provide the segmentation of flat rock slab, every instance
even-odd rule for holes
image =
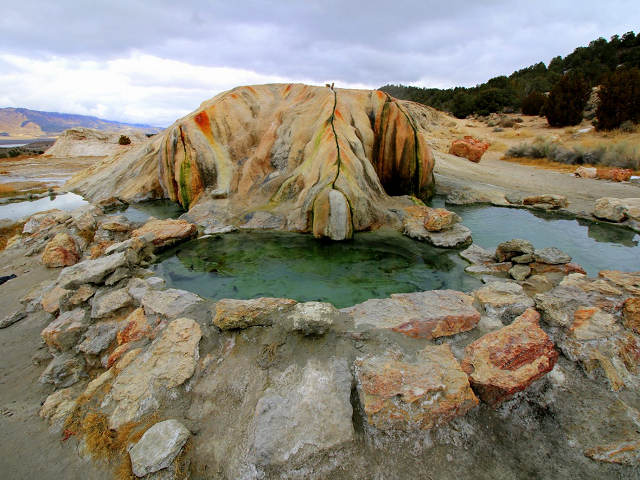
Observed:
[[[468,379],[453,355],[448,344],[427,347],[419,353],[415,361],[405,361],[391,354],[365,357],[356,361],[356,371],[360,400],[369,423],[379,429],[390,430],[411,431],[429,429],[445,424],[454,418],[463,415],[477,405],[478,401],[470,387]]]
[[[390,298],[382,299],[371,299],[354,306],[341,310],[352,317],[356,326],[371,325],[375,328],[388,329],[416,338],[423,338],[430,339],[457,334],[474,328],[480,319],[480,313],[472,306],[473,298],[461,292],[450,290],[440,290],[401,294],[393,294]]]
[[[141,303],[147,315],[154,315],[169,319],[174,319],[184,314],[195,305],[203,301],[203,299],[197,295],[187,291],[177,289],[157,290],[150,289],[142,296]]]
[[[168,467],[178,454],[190,436],[190,431],[177,420],[172,419],[157,423],[147,430],[137,443],[130,448],[129,453],[131,460],[132,471],[138,477],[142,477],[146,475]]]
[[[66,268],[62,270],[57,281],[59,287],[66,289],[77,287],[84,284],[91,283],[98,284],[108,275],[120,267],[128,266],[128,262],[126,252],[120,252],[115,254],[103,257],[93,260],[86,260]]]
[[[319,454],[337,455],[343,447],[353,442],[355,435],[352,419],[353,411],[350,399],[353,378],[346,360],[334,358],[328,360],[310,359],[303,365],[292,364],[282,373],[273,376],[271,383],[257,403],[251,429],[253,433],[249,438],[250,450],[249,457],[251,462],[260,466],[273,466],[293,462],[300,463]]]
[[[475,391],[482,400],[492,406],[496,406],[516,393],[525,389],[534,381],[554,368],[558,355],[553,343],[546,333],[540,328],[538,323],[540,316],[535,310],[529,309],[510,325],[485,335],[465,348],[465,357],[462,363],[462,369],[469,374],[469,379]]]
[[[222,299],[217,302],[215,308],[215,314],[213,320],[214,325],[223,330],[238,329],[246,328],[254,326],[268,326],[272,325],[274,315],[287,312],[297,303],[295,300],[280,298],[264,297],[250,300]]]
[[[155,247],[166,247],[178,242],[188,239],[196,235],[197,231],[197,226],[184,220],[170,219],[160,220],[154,219],[149,221],[140,228],[133,231],[131,235],[134,237],[140,236],[144,236],[148,234],[153,234],[153,238],[152,242]]]
[[[473,264],[480,264],[495,263],[495,252],[485,249],[475,244],[472,244],[466,249],[460,252],[459,255],[464,259]]]
[[[88,324],[85,319],[86,315],[83,309],[80,308],[62,313],[57,319],[52,322],[41,332],[41,336],[48,346],[57,350],[62,351],[69,350],[74,347],[88,326]]]
[[[568,255],[559,249],[555,247],[546,247],[548,248],[536,249],[534,253],[534,257],[535,261],[539,263],[552,264],[566,264],[571,262],[572,258]]]
[[[461,224],[456,224],[448,229],[436,232],[431,232],[426,229],[420,220],[412,219],[405,222],[403,230],[404,234],[416,240],[425,241],[437,247],[446,248],[455,248],[467,245],[472,242],[471,230]]]

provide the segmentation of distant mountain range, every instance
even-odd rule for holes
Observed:
[[[163,129],[143,124],[132,124],[107,120],[91,116],[53,112],[48,112],[19,108],[10,108],[0,108],[0,138],[17,136],[34,138],[57,135],[70,128],[83,127],[105,131],[136,130],[146,133],[157,133]]]

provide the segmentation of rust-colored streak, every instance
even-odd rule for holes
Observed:
[[[204,110],[195,115],[194,119],[199,128],[202,132],[209,140],[211,143],[213,140],[213,136],[211,128],[210,118],[205,110]],[[182,130],[181,131],[181,135],[183,135]],[[184,143],[184,136],[183,141]]]

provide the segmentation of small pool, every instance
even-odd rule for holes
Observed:
[[[381,298],[397,293],[436,289],[470,290],[479,287],[480,281],[464,273],[463,269],[468,264],[453,251],[434,248],[424,243],[414,241],[394,231],[357,233],[353,241],[337,243],[321,242],[306,234],[266,232],[238,232],[190,241],[164,253],[154,267],[157,274],[164,278],[170,287],[184,289],[214,300],[225,298],[287,297],[300,301],[328,301],[340,308],[356,304],[371,298]]]
[[[598,271],[608,269],[627,271],[640,271],[640,234],[625,228],[601,222],[583,220],[556,213],[531,211],[522,209],[481,206],[446,206],[461,216],[465,225],[471,229],[474,243],[488,249],[494,249],[499,243],[514,238],[528,239],[536,248],[555,246],[572,256],[573,261],[583,266],[590,276],[597,275]]]
[[[161,200],[152,200],[130,205],[126,207],[123,211],[119,212],[132,222],[146,222],[150,217],[154,217],[158,219],[176,218],[186,212],[179,204],[162,198]]]
[[[8,203],[0,205],[0,219],[5,219],[16,220],[31,215],[35,213],[52,209],[57,209],[70,211],[88,204],[82,197],[73,193],[64,193],[66,194],[53,195],[30,201],[23,201],[12,203]]]

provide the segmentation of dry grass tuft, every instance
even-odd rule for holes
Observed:
[[[24,223],[18,223],[5,228],[0,228],[0,251],[4,250],[7,246],[8,242],[12,237],[21,233],[24,227]]]

